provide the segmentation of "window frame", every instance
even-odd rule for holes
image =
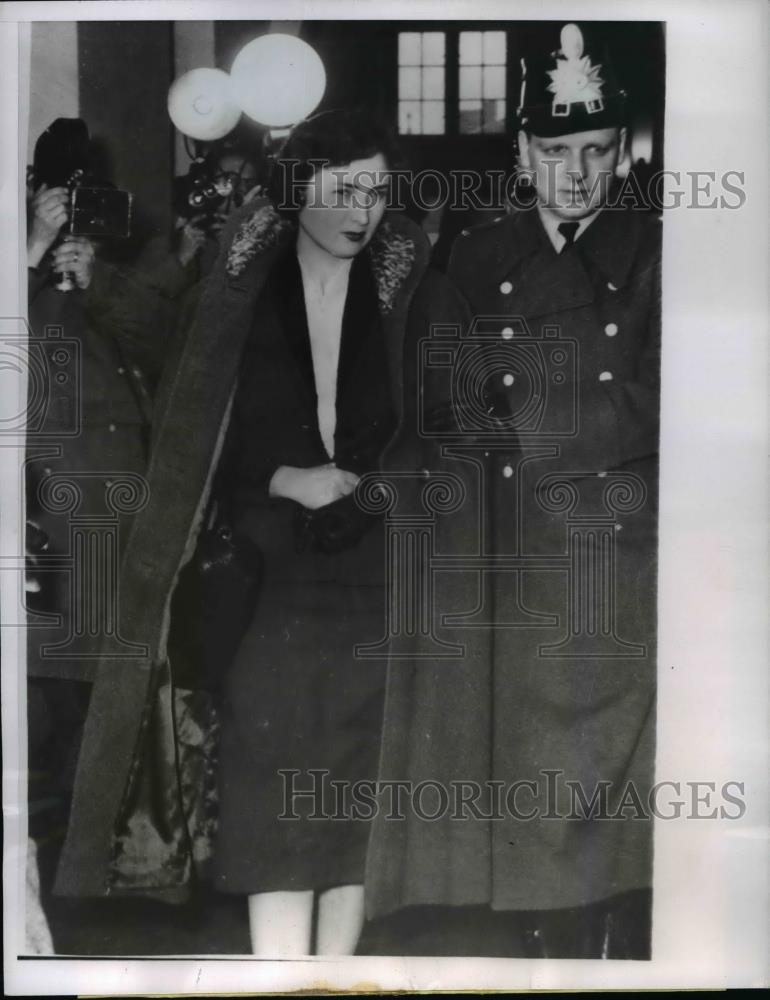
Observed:
[[[441,133],[398,133],[399,140],[424,143],[447,139],[497,144],[513,131],[511,123],[518,98],[514,91],[517,77],[512,64],[511,54],[513,50],[510,26],[497,21],[482,22],[474,21],[457,21],[444,25],[440,30],[445,34],[445,112],[444,117],[445,131]],[[506,40],[505,86],[506,115],[504,131],[492,132],[461,132],[459,128],[459,79],[460,75],[459,52],[460,33],[466,31],[504,31]],[[398,27],[395,39],[395,121],[399,121],[399,105],[398,74],[400,67],[398,60],[398,35],[407,32],[437,31],[436,23],[416,21]]]

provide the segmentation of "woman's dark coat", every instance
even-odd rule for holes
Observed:
[[[138,514],[122,566],[119,597],[119,628],[122,639],[135,644],[135,656],[99,662],[78,770],[71,820],[57,879],[57,893],[69,895],[100,895],[137,891],[173,898],[182,894],[191,874],[192,858],[202,856],[210,839],[212,818],[200,804],[200,786],[210,780],[209,753],[212,730],[204,695],[194,694],[175,704],[166,653],[170,597],[181,566],[194,548],[222,444],[246,340],[252,328],[256,302],[274,262],[294,245],[295,229],[268,204],[259,202],[248,205],[227,225],[220,257],[204,288],[198,312],[178,364],[164,376],[160,389],[148,477],[151,493],[146,507]],[[459,307],[446,280],[427,270],[428,246],[418,228],[404,218],[386,216],[366,252],[375,281],[387,356],[387,372],[400,421],[383,462],[421,462],[418,453],[407,455],[399,444],[417,441],[408,426],[414,422],[415,386],[403,384],[404,360],[432,317],[458,323]]]

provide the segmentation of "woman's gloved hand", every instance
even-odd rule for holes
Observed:
[[[325,465],[308,468],[300,468],[289,466],[280,466],[273,475],[269,487],[270,497],[281,497],[293,500],[308,510],[316,510],[352,493],[358,482],[359,477],[353,473],[337,468],[332,462]]]

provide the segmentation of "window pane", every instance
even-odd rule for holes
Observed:
[[[475,99],[481,98],[482,94],[481,86],[482,82],[482,74],[481,67],[461,67],[459,75],[459,96],[461,100]]]
[[[444,68],[427,68],[423,70],[423,85],[422,96],[426,99],[441,100],[445,97],[444,84]]]
[[[505,112],[506,104],[505,100],[485,100],[483,103],[483,131],[486,133],[495,133],[504,131],[505,123]]]
[[[398,60],[399,66],[420,64],[420,52],[421,38],[420,33],[414,32],[400,32],[398,42]]]
[[[445,61],[445,34],[442,32],[427,32],[422,34],[423,49],[422,50],[422,61],[423,65],[443,66]]]
[[[399,134],[419,134],[421,130],[421,103],[418,101],[401,101],[399,104]]]
[[[481,132],[482,128],[482,104],[480,100],[474,101],[460,101],[459,106],[459,130],[461,134],[473,134]]]
[[[483,33],[483,63],[502,65],[506,63],[506,37],[505,32],[497,31],[488,31]]]
[[[505,68],[501,66],[485,66],[483,69],[483,96],[486,98],[504,98],[506,93],[505,86]]]
[[[422,122],[423,126],[422,130],[423,134],[443,134],[445,129],[444,122],[444,101],[425,101],[422,106],[423,118]]]
[[[482,32],[460,32],[459,59],[461,65],[479,65],[482,61]]]
[[[421,70],[418,68],[401,68],[399,71],[399,97],[401,100],[406,99],[419,99],[421,95]]]

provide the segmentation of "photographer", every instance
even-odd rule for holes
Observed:
[[[150,242],[143,252],[137,266],[136,277],[141,284],[160,298],[165,306],[170,308],[164,320],[176,325],[180,317],[194,311],[189,300],[197,305],[198,285],[209,273],[218,255],[220,233],[230,214],[260,194],[262,189],[257,182],[257,168],[247,152],[236,148],[214,149],[205,156],[192,161],[188,173],[174,178],[173,204],[176,221],[170,244],[166,238],[158,238]]]
[[[80,741],[89,700],[92,663],[85,655],[85,636],[76,636],[76,619],[89,611],[77,605],[87,597],[74,590],[75,566],[64,566],[73,556],[71,534],[73,519],[104,518],[106,490],[124,474],[143,475],[146,464],[146,444],[150,413],[147,383],[129,350],[136,338],[133,331],[123,329],[121,317],[140,290],[119,272],[98,258],[96,244],[84,236],[63,234],[71,219],[71,190],[62,184],[34,183],[35,171],[30,169],[27,193],[27,233],[29,358],[45,361],[45,383],[40,386],[35,365],[30,367],[30,401],[43,396],[45,408],[39,424],[29,428],[26,459],[28,581],[27,604],[31,617],[28,632],[28,699],[30,836],[36,841],[40,897],[56,944],[70,924],[68,911],[49,894],[67,820]],[[56,491],[63,489],[78,496],[76,511],[57,510]],[[129,530],[125,515],[117,526],[121,548]],[[60,288],[62,273],[71,277],[71,290]],[[49,649],[69,643],[66,657]],[[45,565],[50,557],[58,561],[55,569]]]

